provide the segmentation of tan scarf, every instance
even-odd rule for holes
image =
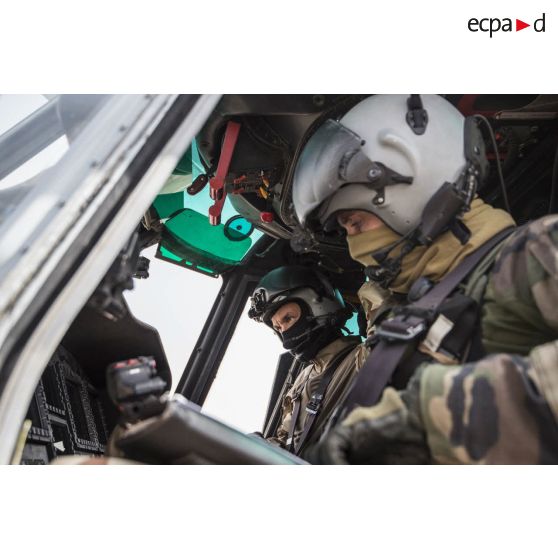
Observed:
[[[471,239],[463,246],[451,232],[444,233],[430,246],[418,246],[403,258],[400,272],[390,286],[392,292],[407,293],[412,285],[419,277],[424,276],[433,281],[437,281],[457,266],[466,256],[474,251],[499,232],[516,224],[507,212],[492,207],[477,197],[472,203],[470,211],[465,214],[463,221],[471,231]],[[370,254],[397,242],[402,237],[386,226],[382,228],[347,237],[348,246],[352,258],[366,266],[378,264]],[[390,253],[389,257],[395,257],[400,253],[401,245]]]

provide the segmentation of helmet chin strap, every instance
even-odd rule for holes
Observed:
[[[433,243],[443,232],[450,231],[464,246],[472,234],[467,227],[458,217],[470,209],[470,198],[465,199],[456,184],[445,183],[435,196],[431,199],[423,213],[421,224],[399,240],[384,248],[371,253],[372,258],[379,264],[375,266],[367,266],[364,271],[367,277],[384,288],[388,288],[400,273],[403,259],[417,246],[427,246]],[[400,253],[395,257],[389,257],[392,252],[401,245]]]
[[[427,246],[431,244],[444,232],[449,231],[459,240],[462,245],[466,244],[470,238],[471,232],[459,217],[468,211],[476,190],[477,178],[477,173],[473,165],[468,165],[456,183],[444,183],[428,203],[423,212],[420,225],[399,240],[385,248],[371,253],[372,258],[379,263],[375,266],[368,266],[365,270],[366,277],[387,289],[399,274],[404,257],[412,251],[416,246]],[[401,252],[395,257],[389,257],[390,253],[402,244]]]
[[[399,240],[385,248],[371,253],[372,258],[380,265],[372,265],[365,268],[365,275],[372,281],[378,284],[383,288],[388,288],[393,282],[400,272],[403,258],[419,245],[415,229],[411,234],[403,237]],[[389,254],[400,245],[402,245],[399,255],[395,257],[389,257]]]

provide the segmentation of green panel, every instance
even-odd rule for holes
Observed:
[[[160,219],[165,219],[184,208],[184,199],[185,195],[183,191],[171,194],[161,194],[154,200],[153,205],[155,208]]]
[[[251,247],[264,234],[254,229],[253,225],[237,214],[227,197],[223,209],[221,219],[223,224],[214,227],[209,223],[208,210],[214,202],[209,195],[209,187],[207,184],[204,189],[193,197],[183,191],[159,195],[152,204],[164,225],[162,238],[157,254],[158,258],[210,275],[216,276],[240,262]],[[183,181],[182,187],[187,187],[203,170],[195,142],[184,155],[169,180]]]
[[[254,232],[254,225],[240,215],[236,215],[227,221],[224,225],[224,234],[230,241],[237,242],[252,236]]]
[[[225,271],[220,269],[216,270],[201,266],[185,258],[192,258],[192,253],[190,249],[179,246],[173,246],[171,241],[165,240],[159,245],[155,256],[159,259],[178,265],[185,268],[192,269],[201,273],[214,277],[218,277],[220,272]],[[173,249],[171,251],[162,244],[168,242]],[[203,257],[195,255],[194,258],[205,261]],[[183,253],[184,257],[178,256],[177,254]]]
[[[160,246],[160,250],[161,254],[165,259],[169,259],[174,261],[177,262],[181,262],[184,260],[183,259],[176,255],[174,253],[162,246]],[[191,262],[185,262],[187,264]]]
[[[242,238],[236,241],[231,241],[224,233],[224,225],[215,226],[209,225],[207,217],[189,209],[185,210],[165,223],[166,230],[176,239],[183,242],[195,250],[211,254],[217,259],[232,266],[240,261],[252,245],[250,238]]]

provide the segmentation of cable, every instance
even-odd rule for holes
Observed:
[[[495,156],[498,175],[499,180],[502,191],[503,199],[506,211],[511,215],[511,210],[508,198],[504,180],[496,141],[492,127],[490,123],[486,117],[482,115],[475,115],[475,118],[479,120],[484,123],[490,135],[491,141]]]

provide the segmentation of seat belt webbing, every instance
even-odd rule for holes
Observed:
[[[402,308],[402,312],[406,317],[397,316],[386,321],[385,329],[382,334],[382,322],[378,334],[380,340],[370,353],[356,377],[346,399],[343,404],[342,414],[349,412],[356,406],[370,406],[377,403],[384,389],[388,384],[407,348],[426,328],[426,313],[434,314],[440,305],[475,267],[489,251],[510,234],[515,228],[509,228],[500,232],[466,258],[451,272],[415,303]]]
[[[351,344],[340,352],[329,365],[323,374],[320,382],[316,390],[312,393],[310,401],[306,408],[307,414],[303,430],[294,449],[295,456],[299,454],[320,412],[325,394],[333,378],[338,367],[341,363],[356,346],[356,344]]]

